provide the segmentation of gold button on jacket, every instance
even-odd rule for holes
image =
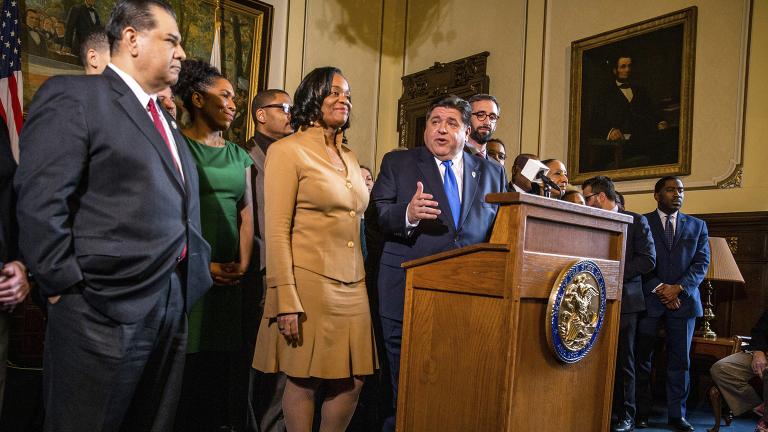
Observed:
[[[368,205],[369,195],[361,175],[357,158],[349,149],[341,144],[341,134],[337,134],[337,145],[348,172],[338,171],[331,162],[326,152],[322,127],[311,127],[299,131],[270,145],[265,162],[265,222],[267,282],[268,290],[265,307],[265,319],[283,313],[304,312],[295,287],[294,266],[346,283],[361,281],[365,275],[360,242],[349,239],[359,239],[361,216]]]

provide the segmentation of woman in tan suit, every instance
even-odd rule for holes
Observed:
[[[365,275],[359,237],[360,220],[368,202],[368,193],[361,176],[357,158],[342,142],[342,131],[348,127],[351,104],[348,82],[337,68],[327,67],[313,70],[304,79],[296,91],[291,121],[297,133],[271,144],[265,164],[265,213],[267,288],[264,316],[260,324],[253,362],[254,368],[268,373],[283,372],[288,378],[283,397],[283,409],[288,432],[312,431],[315,391],[325,385],[326,396],[322,406],[321,431],[344,431],[354,413],[364,376],[372,374],[377,366],[374,340],[364,279]]]

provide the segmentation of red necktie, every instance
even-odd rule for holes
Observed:
[[[156,105],[150,97],[147,107],[152,117],[154,125],[160,134],[166,144],[171,155],[171,157],[177,170],[181,175],[181,171],[177,162],[173,155],[173,151],[169,140],[166,133],[158,112]],[[177,261],[182,261],[186,258],[187,252],[187,247],[186,242],[181,254],[177,259]]]
[[[151,98],[148,103],[147,107],[153,119],[154,125],[160,134],[167,146],[172,158],[174,165],[181,175],[181,171],[175,158],[171,144],[168,138],[164,127],[159,115],[156,105]]]

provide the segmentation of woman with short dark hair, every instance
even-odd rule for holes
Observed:
[[[265,164],[265,212],[267,288],[264,315],[260,325],[252,367],[267,373],[284,372],[288,377],[283,397],[283,408],[286,427],[291,432],[312,431],[315,394],[321,386],[325,388],[320,431],[345,431],[354,412],[364,376],[372,374],[377,366],[359,234],[361,218],[369,199],[356,156],[342,142],[344,130],[348,128],[351,102],[348,82],[338,68],[326,67],[310,71],[296,90],[291,120],[297,132],[270,145]]]

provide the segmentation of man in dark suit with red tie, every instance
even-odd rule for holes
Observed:
[[[200,234],[198,183],[194,162],[173,119],[156,105],[156,93],[176,82],[184,55],[173,9],[158,0],[122,0],[114,8],[107,28],[113,61],[101,76],[53,76],[36,93],[21,138],[21,159],[15,181],[18,194],[18,213],[22,253],[49,303],[44,359],[45,431],[171,431],[183,372],[187,334],[186,311],[212,284],[209,272],[210,248]]]
[[[388,153],[383,159],[380,172],[371,194],[371,203],[377,210],[376,222],[384,240],[378,276],[379,301],[384,343],[390,368],[393,391],[396,400],[399,368],[405,285],[405,270],[400,266],[404,262],[436,253],[485,241],[490,237],[497,211],[497,205],[485,203],[486,194],[506,191],[506,178],[501,164],[469,155],[462,150],[470,128],[471,109],[469,103],[451,94],[435,100],[428,110],[424,139],[425,146],[405,151]],[[384,426],[384,431],[393,431],[395,416],[390,416]]]
[[[652,403],[650,384],[651,364],[659,327],[663,320],[665,327],[665,342],[667,354],[666,393],[669,424],[681,431],[695,430],[686,419],[686,401],[689,389],[690,348],[693,336],[696,318],[703,315],[699,287],[707,272],[710,256],[707,227],[704,221],[681,212],[684,195],[684,187],[681,179],[673,176],[662,177],[656,184],[653,195],[659,205],[656,211],[645,214],[652,232],[656,253],[656,268],[642,277],[646,311],[638,323],[637,358],[637,428],[646,427]]]

